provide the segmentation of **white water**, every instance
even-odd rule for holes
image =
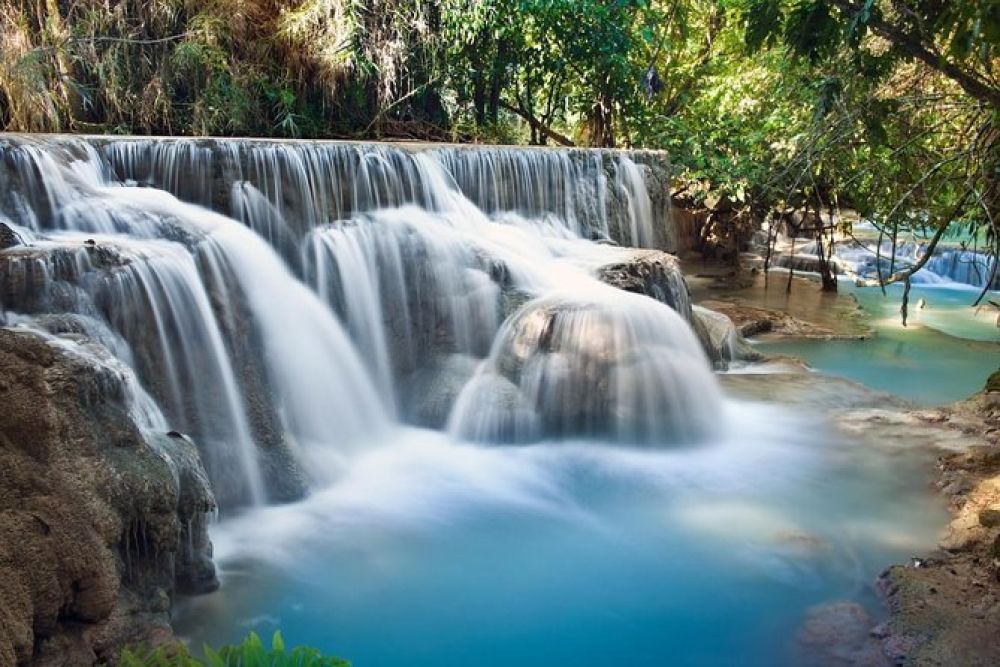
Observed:
[[[986,251],[972,249],[945,240],[936,249],[934,254],[921,269],[913,275],[911,281],[914,285],[937,286],[953,289],[983,290],[989,283],[989,290],[1000,290],[1000,273],[995,270],[996,258]],[[880,248],[877,240],[866,239],[859,242],[838,242],[835,247],[833,261],[835,271],[853,280],[859,279],[873,283],[877,282],[880,271],[883,278],[914,264],[925,255],[928,244],[926,240],[900,240],[893,255],[892,240],[883,240]],[[815,258],[815,241],[798,239],[796,243],[796,255],[801,256],[811,255]],[[779,256],[777,265],[788,265],[788,256]],[[861,233],[866,229],[859,225]]]
[[[29,246],[0,251],[0,284],[9,304],[36,313],[73,311],[100,318],[126,342],[114,347],[176,428],[190,428],[207,461],[236,461],[210,466],[215,488],[235,487],[223,510],[256,503],[290,467],[310,479],[313,492],[299,503],[233,513],[214,531],[226,583],[223,592],[198,602],[183,631],[214,642],[252,628],[269,629],[261,617],[274,612],[290,635],[377,664],[567,664],[599,659],[637,665],[753,654],[769,665],[788,657],[774,639],[791,635],[806,606],[837,595],[856,598],[874,569],[928,543],[934,507],[915,493],[896,506],[879,491],[886,477],[877,457],[844,470],[837,441],[819,437],[814,422],[725,399],[686,317],[691,303],[678,275],[666,288],[677,311],[654,299],[613,289],[593,277],[600,266],[628,261],[631,252],[590,239],[652,246],[661,237],[642,167],[626,156],[595,152],[442,149],[414,154],[383,146],[232,142],[211,149],[196,141],[50,142],[7,147],[18,185],[2,202],[7,216],[39,237]],[[785,542],[825,545],[819,554]],[[405,419],[437,430],[411,428]]]
[[[43,235],[32,248],[14,248],[4,270],[12,287],[23,291],[13,303],[33,311],[64,310],[100,315],[129,342],[128,358],[177,427],[199,440],[221,496],[261,501],[268,492],[258,453],[260,429],[277,420],[282,432],[268,436],[296,455],[314,480],[330,479],[358,442],[391,425],[400,413],[412,414],[412,376],[455,365],[450,358],[481,364],[471,391],[459,391],[472,377],[456,378],[438,411],[452,412],[449,401],[464,406],[452,414],[453,432],[480,440],[488,433],[506,439],[497,427],[462,427],[478,417],[471,405],[494,399],[481,393],[485,377],[498,369],[511,327],[500,326],[520,309],[591,310],[588,323],[561,320],[559,349],[528,350],[523,378],[506,378],[536,422],[531,439],[567,432],[582,392],[600,391],[601,402],[573,432],[580,434],[641,434],[651,442],[688,439],[720,400],[706,363],[685,322],[663,304],[616,294],[589,275],[597,265],[623,257],[618,250],[593,245],[583,237],[617,234],[635,246],[653,243],[653,211],[641,168],[627,156],[596,152],[582,159],[568,153],[495,149],[467,152],[450,149],[411,154],[380,146],[227,142],[220,150],[195,140],[90,142],[58,139],[15,142],[10,151],[14,183],[6,208],[14,223]],[[231,181],[228,205],[240,223],[198,205],[214,205],[213,179],[220,170]],[[616,357],[582,375],[571,372],[587,355]],[[574,348],[573,339],[609,335],[609,347]],[[259,395],[247,396],[248,383],[273,393],[262,418]],[[645,346],[654,362],[635,366]],[[683,387],[691,387],[699,401],[687,401]],[[41,290],[30,271],[44,275]]]

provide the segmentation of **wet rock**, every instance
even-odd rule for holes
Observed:
[[[113,660],[123,643],[161,641],[169,632],[167,600],[175,590],[209,590],[216,582],[204,517],[216,507],[193,443],[143,433],[133,417],[130,391],[124,381],[130,371],[97,346],[71,339],[57,343],[44,334],[26,330],[0,329],[0,403],[4,406],[0,428],[0,628],[0,664],[88,665]]]
[[[10,248],[21,244],[21,240],[17,233],[8,225],[6,223],[0,222],[0,250]]]
[[[896,408],[910,407],[907,402],[891,395],[876,391],[847,379],[804,370],[786,363],[770,367],[777,372],[730,373],[717,376],[724,387],[738,396],[754,400],[763,400],[806,409],[813,408],[823,410],[835,409]],[[890,419],[896,411],[875,414],[862,414],[838,415],[838,422],[841,427],[856,432],[872,429],[871,418]]]
[[[695,305],[692,310],[692,326],[710,360],[718,367],[726,367],[731,361],[758,361],[764,359],[762,355],[749,346],[743,338],[737,331],[731,319],[726,315]]]
[[[954,516],[940,545],[944,550],[929,558],[919,558],[919,567],[891,566],[876,582],[892,615],[884,625],[883,652],[898,664],[927,665],[1000,665],[1000,645],[996,630],[1000,625],[1000,537],[992,524],[995,509],[1000,508],[1000,407],[990,403],[987,393],[945,408],[904,413],[937,449],[938,488],[947,495]],[[905,439],[909,451],[917,441],[911,432]]]
[[[519,444],[529,442],[538,438],[542,429],[541,422],[534,406],[516,385],[507,378],[492,372],[482,372],[477,374],[466,384],[458,398],[448,426],[467,439],[478,442]]]
[[[93,299],[83,287],[84,281],[95,276],[97,271],[109,276],[133,260],[119,248],[113,245],[90,246],[76,242],[43,241],[30,246],[18,245],[0,254],[0,299],[8,309],[23,313],[90,312],[94,309]]]
[[[854,322],[845,320],[843,328],[835,329],[804,320],[779,310],[750,304],[738,298],[729,299],[713,299],[700,302],[700,305],[713,311],[727,315],[733,322],[740,335],[749,338],[766,334],[792,338],[853,339],[866,337],[869,333],[861,328]]]
[[[820,273],[823,260],[817,256],[814,243],[812,248],[805,248],[797,247],[795,254],[781,253],[771,257],[771,267],[791,269],[796,272]],[[843,271],[836,259],[831,259],[828,263],[829,268],[834,275],[841,275]]]
[[[57,335],[69,334],[94,337],[95,326],[84,326],[81,317],[65,313],[88,313],[105,318],[120,335],[117,345],[131,348],[118,356],[132,358],[145,387],[176,425],[195,435],[195,442],[208,442],[202,436],[213,433],[212,410],[219,410],[218,392],[186,374],[177,381],[187,385],[180,392],[170,385],[174,370],[169,368],[162,347],[176,344],[165,331],[173,331],[172,326],[158,327],[161,315],[152,311],[153,298],[133,298],[126,310],[118,299],[122,292],[135,296],[139,291],[122,290],[122,285],[132,285],[146,262],[158,259],[137,254],[128,246],[85,238],[81,241],[49,241],[13,248],[0,255],[0,300],[11,311],[32,315],[38,325]],[[245,403],[246,417],[258,450],[267,495],[271,500],[290,501],[303,497],[308,482],[288,442],[272,399],[273,393],[260,352],[263,348],[260,334],[241,293],[236,289],[210,281],[205,285],[209,301],[226,343]],[[220,448],[206,447],[201,455],[212,476],[218,498],[226,506],[235,506],[246,501],[246,490],[241,482],[232,483],[232,460],[219,456]],[[113,349],[109,332],[99,342]],[[198,362],[186,367],[198,368]]]
[[[409,421],[417,425],[437,429],[443,428],[458,396],[472,377],[481,360],[467,355],[453,354],[439,357],[413,374],[406,383],[407,389],[403,394],[407,401],[404,411]]]
[[[883,625],[882,651],[895,664],[920,665],[1000,665],[1000,644],[996,640],[996,628],[1000,622],[1000,607],[997,603],[996,583],[975,578],[977,567],[972,559],[966,556],[949,556],[926,564],[919,568],[894,566],[881,575],[877,584],[891,612],[890,619]]]
[[[877,667],[891,664],[882,653],[880,643],[872,635],[873,619],[860,604],[845,601],[831,603],[815,607],[808,611],[806,620],[797,637],[801,651],[801,662],[806,665],[829,667],[835,665]]]
[[[648,296],[668,305],[689,321],[691,320],[691,307],[689,294],[680,267],[679,261],[674,256],[660,251],[635,249],[627,251],[622,260],[601,266],[596,271],[597,277],[604,282],[619,289]]]
[[[718,395],[708,362],[688,325],[676,314],[642,297],[603,290],[592,297],[557,296],[530,301],[506,323],[481,374],[499,376],[518,391],[512,414],[495,414],[498,421],[519,423],[524,405],[537,416],[541,435],[576,437],[614,434],[617,438],[645,443],[697,442],[711,429]],[[480,407],[488,401],[474,403]]]

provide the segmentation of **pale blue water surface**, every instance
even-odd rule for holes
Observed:
[[[795,636],[809,607],[829,600],[859,600],[878,613],[871,583],[882,568],[929,547],[945,520],[944,510],[925,487],[920,457],[899,458],[878,448],[829,435],[815,417],[768,405],[730,401],[722,415],[723,434],[712,443],[638,450],[605,443],[561,443],[509,448],[459,444],[436,432],[404,429],[344,465],[340,480],[299,504],[264,509],[220,523],[213,532],[224,585],[218,593],[186,601],[177,614],[177,627],[195,646],[235,641],[251,630],[267,635],[280,628],[287,642],[314,645],[352,660],[357,666],[662,665],[777,665],[798,663]]]
[[[982,389],[988,376],[1000,368],[1000,330],[997,326],[998,311],[988,304],[978,309],[971,306],[978,295],[978,290],[956,284],[944,285],[913,285],[910,296],[908,326],[903,328],[899,311],[902,294],[902,285],[890,285],[884,297],[879,289],[871,287],[858,288],[843,280],[840,284],[841,291],[854,294],[867,316],[865,321],[873,328],[874,336],[868,340],[804,340],[761,343],[758,348],[766,354],[785,354],[799,357],[819,371],[848,378],[873,388],[906,398],[923,405],[937,405],[961,400]],[[990,292],[986,300],[999,300],[996,292]]]

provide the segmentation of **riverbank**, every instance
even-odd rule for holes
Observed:
[[[792,356],[780,356],[786,350],[807,352],[817,339],[824,345],[873,346],[879,337],[886,338],[884,313],[865,311],[855,294],[831,295],[820,293],[817,284],[805,278],[794,278],[791,292],[784,291],[787,275],[771,274],[771,289],[764,289],[761,275],[737,276],[689,257],[685,267],[695,302],[730,316],[743,336],[759,341],[755,349],[780,355],[758,366],[759,373],[721,376],[729,391],[793,405],[822,405],[835,411],[829,418],[837,430],[896,456],[926,460],[929,483],[946,499],[950,520],[935,551],[889,567],[873,582],[889,614],[882,622],[854,602],[836,601],[814,608],[805,619],[799,637],[805,657],[814,664],[994,665],[1000,663],[1000,643],[995,632],[1000,625],[1000,393],[983,391],[967,399],[941,406],[917,408],[902,398],[850,380],[811,373]],[[923,326],[904,334],[933,339],[936,344],[975,348],[980,354],[997,354],[996,344],[962,340]],[[949,359],[950,348],[943,347],[939,354]]]
[[[917,665],[1000,665],[1000,642],[996,633],[1000,623],[1000,392],[984,393],[952,406],[913,414],[924,429],[930,424],[943,435],[959,433],[973,441],[970,446],[942,453],[937,462],[936,486],[947,499],[952,518],[936,552],[912,560],[909,564],[891,566],[879,577],[878,584],[891,614],[889,621],[875,629],[873,636],[880,640],[887,656]]]

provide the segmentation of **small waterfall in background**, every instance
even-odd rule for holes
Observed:
[[[446,430],[457,438],[493,444],[574,437],[602,437],[654,446],[694,442],[709,431],[721,398],[707,360],[689,327],[690,307],[684,292],[679,314],[663,303],[606,286],[595,277],[599,266],[627,258],[627,251],[613,246],[654,247],[669,241],[668,230],[657,231],[643,166],[628,155],[599,151],[435,148],[413,152],[384,145],[247,141],[48,139],[4,139],[2,213],[23,242],[0,253],[2,306],[25,322],[54,313],[72,313],[98,321],[116,343],[108,349],[129,367],[168,427],[191,435],[199,446],[223,508],[281,499],[288,475],[320,483],[336,476],[339,462],[359,448],[375,446],[400,421]]]
[[[997,268],[997,259],[989,253],[969,248],[971,243],[946,240],[939,244],[934,254],[921,269],[912,276],[912,283],[927,286],[962,287],[996,290],[1000,288],[1000,272]],[[881,244],[873,240],[854,240],[837,242],[832,260],[834,270],[839,274],[867,282],[876,283],[880,274],[885,278],[914,264],[924,256],[928,245],[926,241],[899,241],[894,251],[892,242],[884,239]],[[798,239],[795,244],[795,256],[783,252],[774,258],[776,266],[786,267],[793,266],[798,270],[813,272],[818,271],[815,241]],[[870,226],[860,223],[857,229],[871,233]]]

